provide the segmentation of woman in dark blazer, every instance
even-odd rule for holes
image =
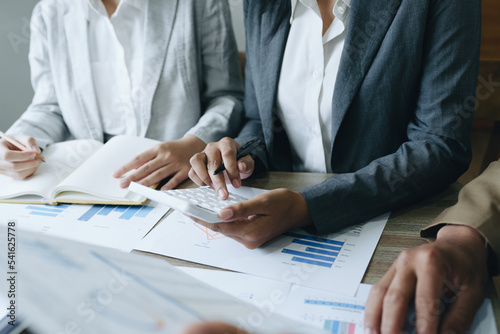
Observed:
[[[239,221],[253,215],[262,215],[247,225],[239,223],[217,225],[217,230],[236,236],[248,247],[254,248],[291,228],[310,225],[317,233],[328,233],[371,218],[423,198],[456,180],[468,167],[471,157],[469,138],[477,78],[480,37],[480,2],[476,0],[457,3],[452,0],[403,1],[399,0],[357,0],[350,3],[347,29],[331,105],[331,140],[329,150],[328,169],[337,174],[321,184],[296,192],[276,190],[221,212],[221,218],[229,222]],[[193,157],[190,176],[196,183],[212,185],[223,197],[227,196],[224,177],[212,173],[223,161],[227,169],[226,178],[235,186],[240,186],[240,178],[268,170],[288,171],[296,169],[296,150],[288,138],[292,136],[283,125],[283,114],[288,117],[282,109],[280,77],[299,68],[282,68],[283,60],[289,56],[285,50],[295,23],[290,24],[291,4],[303,2],[286,0],[272,2],[255,0],[245,2],[247,49],[245,105],[246,121],[236,140],[226,138],[207,147],[204,152]],[[237,166],[235,154],[240,145],[254,138],[262,138],[264,145],[252,156],[246,156]],[[304,105],[304,113],[316,113],[314,106]],[[309,78],[301,78],[294,84],[309,83]],[[300,48],[293,55],[299,58]]]
[[[190,176],[196,183],[213,186],[223,199],[227,197],[226,181],[238,187],[242,178],[269,170],[289,171],[293,170],[312,171],[306,167],[316,156],[304,151],[304,144],[299,140],[310,141],[316,132],[309,130],[307,122],[297,123],[315,113],[327,120],[322,125],[330,131],[327,137],[323,129],[316,135],[330,140],[322,141],[327,170],[337,174],[321,184],[295,192],[284,189],[274,190],[250,200],[224,209],[218,214],[225,223],[215,224],[200,223],[229,236],[250,248],[254,248],[292,228],[307,227],[318,233],[332,232],[426,197],[456,180],[468,167],[471,157],[469,141],[477,78],[480,38],[480,1],[428,0],[417,1],[401,0],[320,0],[316,1],[296,0],[246,0],[245,7],[247,50],[245,106],[246,121],[238,137],[209,144],[205,150],[192,158]],[[328,38],[336,19],[343,18],[346,28],[340,59],[334,72],[324,71],[323,87],[327,87],[332,72],[336,75],[334,89],[323,90],[319,98],[331,93],[330,117],[324,117],[324,104],[319,108],[313,102],[297,106],[289,101],[314,101],[302,97],[316,84],[301,67],[309,67],[318,53],[327,56]],[[384,323],[380,323],[380,311],[374,318],[372,312],[367,333],[379,333],[381,327],[388,332],[397,332],[404,319],[405,306],[400,303],[390,309],[384,309]],[[466,330],[477,308],[475,303],[467,313],[457,312],[446,320],[447,330],[459,331]],[[309,15],[312,26],[315,14],[323,20],[323,28],[305,37],[296,29],[304,15]],[[246,142],[259,137],[264,143],[259,150],[237,162],[235,158],[237,150]],[[228,327],[207,325],[193,329],[192,333],[234,332]],[[439,314],[427,319],[423,312],[418,317],[427,320],[425,331],[436,332]],[[308,42],[318,36],[323,38],[323,48],[311,53]],[[226,166],[225,178],[212,172],[222,163]],[[476,246],[482,237],[473,231],[472,238]],[[436,269],[439,261],[429,261],[429,267]],[[482,273],[485,265],[479,261],[477,273]],[[303,24],[300,29],[307,31],[308,27]],[[295,72],[305,74],[292,77]],[[314,79],[318,73],[311,71]]]

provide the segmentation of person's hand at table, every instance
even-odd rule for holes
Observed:
[[[228,198],[229,194],[225,183],[230,183],[236,188],[241,187],[241,180],[250,177],[254,170],[255,163],[252,157],[248,155],[236,162],[237,151],[242,147],[234,140],[230,138],[224,138],[218,142],[209,143],[203,151],[193,156],[190,161],[192,169],[189,172],[189,176],[193,182],[200,186],[209,186],[216,190],[220,198],[224,200]],[[223,163],[226,169],[223,173],[213,174]]]
[[[294,228],[305,227],[312,224],[307,205],[305,200],[301,194],[297,192],[290,191],[286,189],[276,189],[257,196],[249,200],[231,205],[223,209],[219,213],[219,218],[224,222],[212,224],[193,218],[192,219],[202,225],[231,238],[239,242],[249,249],[254,249],[259,247],[266,242]]]
[[[35,139],[31,137],[23,135],[12,135],[11,137],[19,142],[32,151],[22,151],[11,143],[4,139],[0,139],[0,174],[19,180],[23,180],[33,175],[41,164],[43,162],[36,157],[41,153],[40,149],[37,144]]]
[[[202,151],[206,145],[202,140],[195,136],[188,135],[181,139],[173,141],[161,143],[137,156],[131,161],[119,168],[113,173],[113,177],[118,178],[122,177],[129,172],[135,170],[120,181],[120,187],[127,188],[131,182],[137,182],[145,186],[153,186],[169,176],[173,176],[162,188],[162,190],[169,190],[174,188],[188,178],[188,173],[191,167],[189,162],[191,157],[196,153]]]
[[[468,226],[448,225],[439,230],[436,241],[403,251],[388,271],[378,283],[373,286],[366,305],[364,325],[366,333],[400,333],[405,322],[410,302],[415,301],[416,313],[416,327],[417,333],[465,333],[472,324],[475,314],[483,302],[488,275],[487,268],[487,252],[484,245],[484,239],[478,232]],[[449,302],[448,309],[443,316],[443,302]]]

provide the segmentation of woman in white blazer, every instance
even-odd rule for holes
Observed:
[[[35,172],[41,162],[35,156],[49,144],[70,139],[93,139],[104,142],[115,135],[126,134],[151,138],[165,142],[141,155],[115,173],[116,178],[132,169],[139,169],[122,181],[121,186],[126,187],[131,180],[151,185],[168,176],[173,176],[166,187],[171,189],[187,178],[190,157],[204,148],[207,143],[238,132],[242,113],[242,100],[243,90],[237,49],[231,23],[229,7],[226,1],[206,0],[43,0],[35,7],[31,24],[30,60],[32,83],[35,93],[32,103],[24,114],[7,132],[34,152],[21,152],[4,140],[0,141],[0,173],[19,179],[27,178]]]

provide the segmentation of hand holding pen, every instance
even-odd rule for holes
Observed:
[[[3,137],[0,141],[0,174],[17,179],[25,179],[34,174],[42,162],[45,162],[42,156],[38,156],[41,152],[35,140],[31,137],[20,135],[16,135],[8,136],[0,131],[0,137]]]
[[[191,158],[190,162],[192,167],[189,173],[189,177],[198,185],[207,185],[216,190],[222,200],[227,199],[229,194],[225,183],[230,183],[236,188],[241,187],[241,180],[250,177],[254,170],[255,163],[250,153],[256,149],[260,144],[260,140],[252,140],[241,147],[237,142],[230,138],[225,138],[218,142],[208,144],[203,152],[197,154]]]
[[[236,161],[238,161],[244,157],[249,154],[261,144],[259,143],[261,143],[259,139],[255,139],[250,141],[245,144],[239,149],[237,154],[236,157]],[[216,175],[226,170],[225,165],[223,164],[218,168],[216,169],[213,175]]]

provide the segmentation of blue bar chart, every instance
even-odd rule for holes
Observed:
[[[326,320],[323,329],[324,329],[331,333],[338,334],[355,334],[356,328],[356,324],[352,323],[338,321],[332,320]]]
[[[116,217],[122,220],[130,220],[134,217],[141,218],[146,218],[152,211],[155,208],[151,206],[118,206],[98,205],[94,205],[77,220],[77,221],[88,222],[97,216],[104,216],[108,217],[113,214],[117,214]]]
[[[56,218],[68,208],[69,208],[69,205],[59,205],[55,206],[47,205],[35,205],[31,206],[27,206],[26,209],[30,211],[28,215],[46,217]]]
[[[337,301],[328,301],[314,300],[306,299],[303,303],[312,305],[329,306],[336,307],[340,308],[353,310],[364,311],[365,307],[363,305],[359,305],[347,303],[345,303]]]
[[[287,299],[287,306],[284,313],[289,317],[296,319],[325,330],[329,333],[340,334],[364,334],[363,321],[366,302],[372,286],[364,284],[359,285],[356,296],[350,297],[345,295],[335,294],[324,291],[320,292],[314,288],[297,287],[291,291]]]
[[[332,267],[340,251],[344,245],[344,241],[340,241],[317,237],[296,233],[285,233],[284,235],[294,238],[291,245],[298,246],[299,249],[284,248],[281,253],[292,255],[291,261],[296,262],[309,264],[328,268]]]

